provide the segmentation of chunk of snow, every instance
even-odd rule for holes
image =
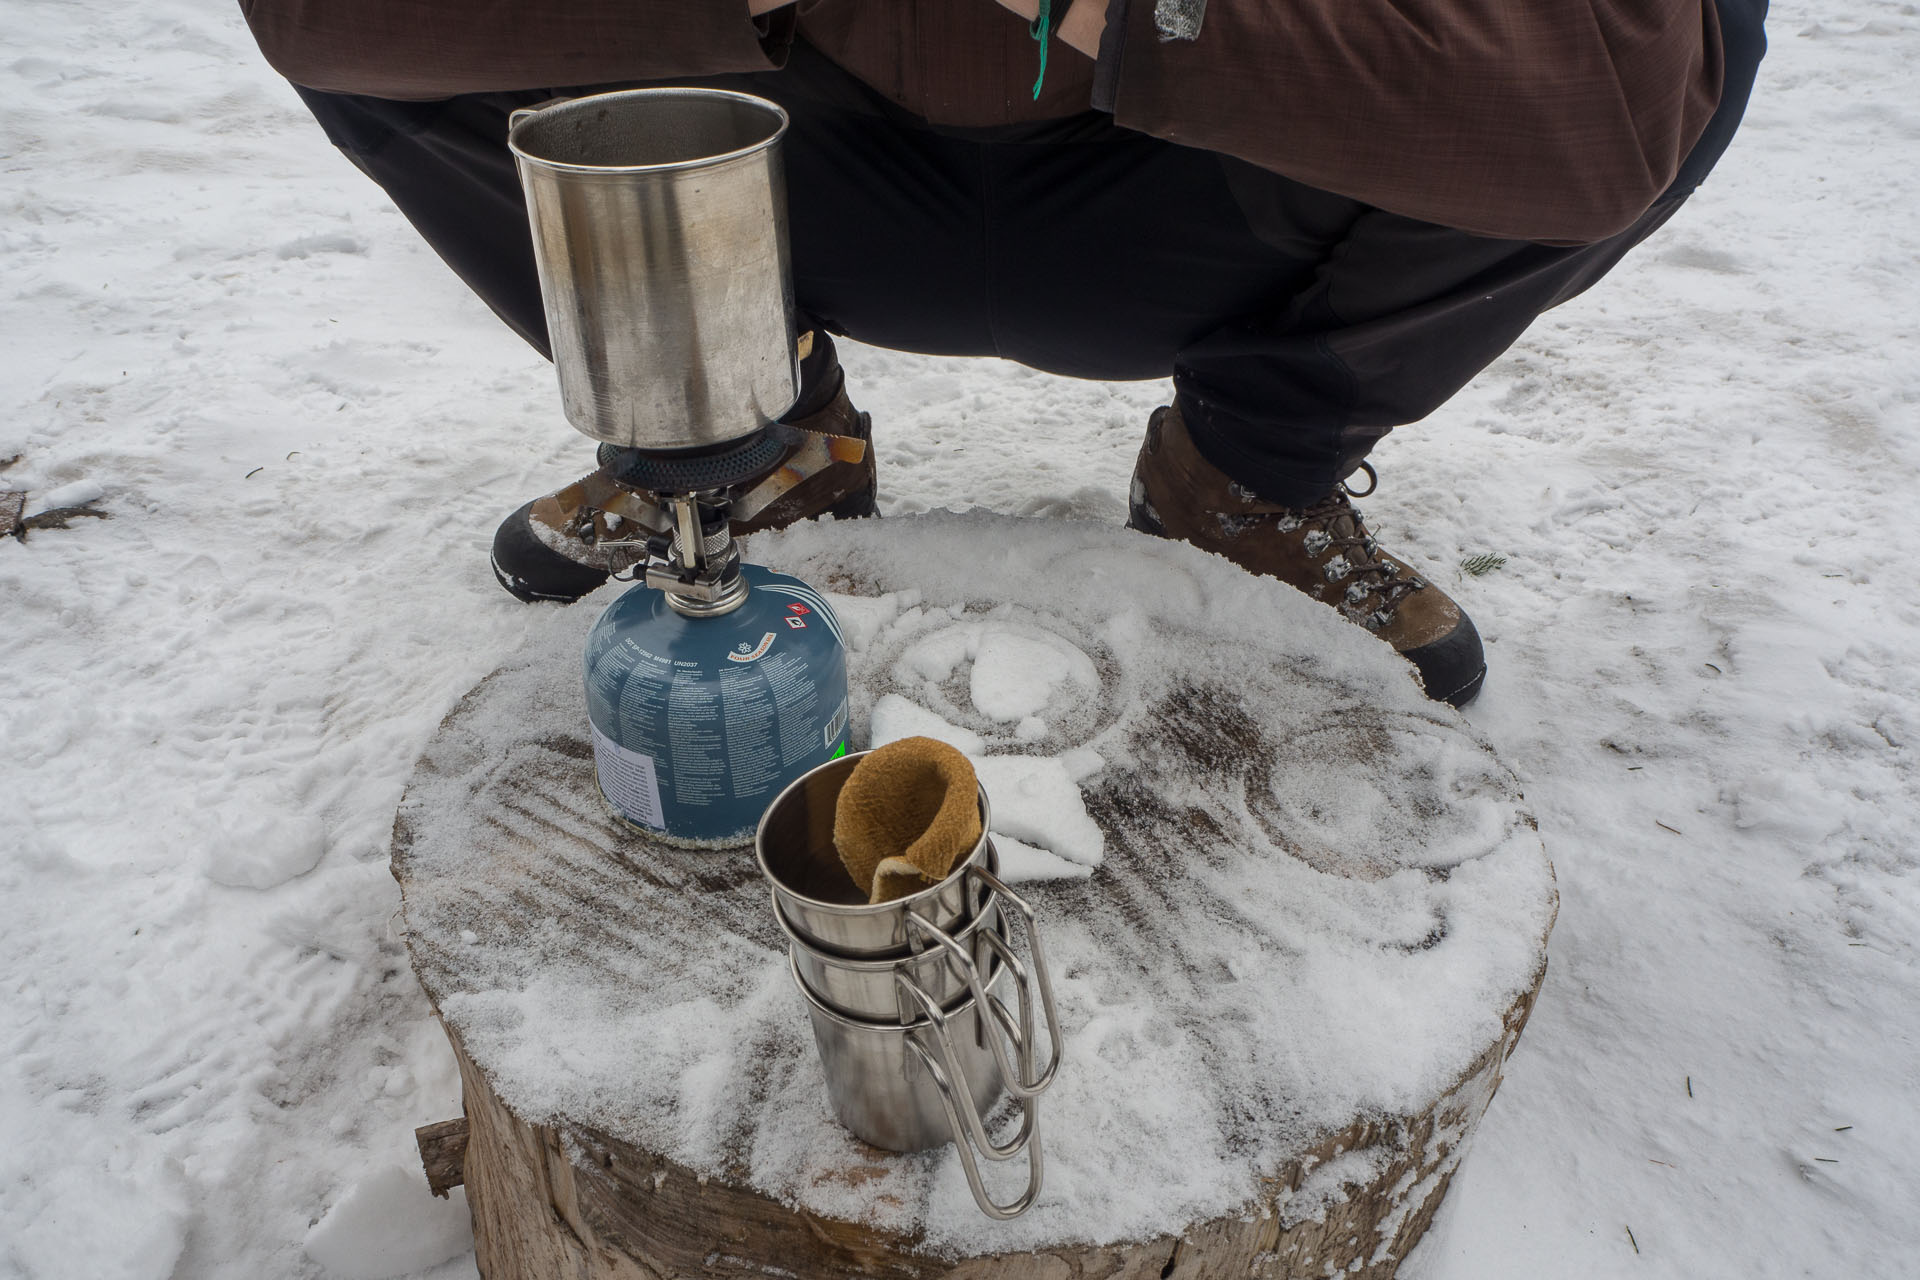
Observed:
[[[911,593],[891,593],[877,597],[824,593],[840,623],[847,652],[854,654],[860,653],[881,629],[894,621],[904,608],[910,608],[917,598],[910,603],[903,598]]]
[[[1069,777],[1076,782],[1086,781],[1105,767],[1106,761],[1097,751],[1084,747],[1068,749],[1057,757]]]
[[[352,234],[335,232],[313,235],[285,242],[276,248],[275,255],[282,260],[303,259],[319,254],[365,255],[368,251],[368,244]]]
[[[970,757],[985,751],[984,742],[978,734],[950,723],[938,714],[896,694],[887,694],[877,701],[871,714],[869,745],[876,748],[902,738],[920,736],[945,742]]]
[[[1093,874],[1093,866],[1069,861],[1046,850],[1026,844],[996,830],[993,834],[993,845],[999,857],[1000,878],[1010,884],[1032,881],[1064,879],[1085,879]]]
[[[977,650],[979,633],[976,627],[950,627],[937,630],[905,651],[896,662],[894,668],[895,679],[903,682],[916,678],[933,683],[943,682],[952,676],[960,663],[971,658]]]
[[[341,1280],[385,1280],[434,1266],[473,1247],[470,1220],[464,1188],[456,1187],[445,1200],[433,1196],[420,1169],[391,1163],[374,1170],[351,1186],[309,1231],[305,1241],[305,1254]]]
[[[220,812],[217,829],[211,836],[206,850],[205,871],[209,878],[223,885],[264,890],[273,888],[314,869],[326,851],[326,828],[319,818],[232,806]]]
[[[75,481],[59,486],[40,495],[26,514],[33,514],[52,509],[83,506],[97,501],[106,495],[106,488],[100,481],[89,478]]]
[[[983,625],[975,650],[970,692],[975,707],[996,721],[1020,721],[1039,716],[1063,688],[1085,697],[1098,688],[1098,678],[1089,656],[1060,637],[1041,630],[998,623]]]
[[[1036,844],[1069,861],[1091,868],[1101,861],[1105,842],[1103,833],[1088,814],[1078,786],[1058,758],[1016,755],[1001,755],[974,759],[974,768],[989,798],[993,829]]]

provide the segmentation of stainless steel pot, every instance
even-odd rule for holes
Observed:
[[[743,438],[777,419],[797,398],[799,382],[781,143],[788,117],[778,105],[746,94],[710,89],[657,87],[598,94],[513,113],[508,139],[525,192],[552,351],[567,419],[583,434],[618,445],[655,450],[697,449]]]
[[[991,904],[953,936],[965,960],[958,960],[942,947],[898,958],[856,959],[818,950],[794,930],[776,905],[775,916],[789,938],[795,969],[807,991],[839,1014],[868,1021],[910,1023],[922,1017],[920,1003],[903,988],[903,981],[911,983],[944,1010],[974,996],[973,985],[979,973],[992,971],[994,954],[984,936],[989,933],[1004,937],[1001,913]]]
[[[869,1021],[914,1022],[930,1008],[946,1010],[969,997],[992,1010],[1006,1028],[1006,1035],[988,1037],[1006,1090],[1019,1098],[1036,1097],[1051,1085],[1061,1060],[1063,1044],[1050,977],[1032,908],[989,871],[980,873],[995,895],[975,919],[953,935],[942,931],[909,914],[909,928],[929,942],[927,949],[894,958],[857,959],[821,952],[796,933],[775,903],[776,918],[788,935],[793,966],[807,993],[844,1015]],[[990,1000],[982,974],[1011,974],[1019,1013],[1010,1016],[998,1000]],[[1031,967],[1015,954],[1007,939],[1007,911],[1020,919],[1027,941]],[[1044,1066],[1037,1061],[1036,1008],[1045,1015],[1049,1046]]]
[[[1005,1143],[993,1143],[982,1119],[1004,1091],[993,1045],[1000,1035],[1014,1034],[1010,1016],[990,990],[1004,981],[1005,968],[992,974],[986,1005],[970,998],[950,1011],[929,1003],[913,1024],[881,1023],[849,1018],[827,1007],[807,987],[794,963],[795,984],[806,1001],[835,1116],[857,1138],[890,1151],[918,1151],[952,1141],[977,1204],[989,1216],[1006,1220],[1027,1211],[1041,1189],[1044,1175],[1037,1097],[1022,1099],[1020,1130]],[[984,1184],[979,1162],[1008,1160],[1026,1154],[1029,1173],[1024,1191],[1010,1202],[996,1202]]]
[[[861,751],[821,765],[796,779],[767,808],[756,831],[755,852],[783,921],[794,933],[815,949],[851,958],[893,958],[935,945],[930,934],[909,925],[909,915],[947,935],[962,929],[983,911],[992,892],[988,885],[990,807],[984,789],[978,791],[982,836],[946,879],[915,894],[881,904],[868,904],[841,864],[832,839],[836,802],[848,776],[866,753]]]

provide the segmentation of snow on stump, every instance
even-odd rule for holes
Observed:
[[[803,527],[753,540],[748,556],[830,591],[848,640],[855,745],[934,732],[981,760],[1004,870],[1040,912],[1066,1036],[1065,1065],[1040,1106],[1046,1189],[1025,1217],[999,1224],[977,1212],[951,1148],[902,1157],[862,1145],[833,1121],[807,1017],[751,854],[677,851],[635,835],[609,817],[595,785],[579,673],[584,633],[618,587],[540,619],[525,646],[450,713],[422,757],[396,819],[393,858],[414,965],[457,1050],[470,1130],[463,1168],[482,1274],[507,1277],[1178,1277],[1390,1276],[1427,1227],[1525,1022],[1541,980],[1556,900],[1551,869],[1513,777],[1457,713],[1426,700],[1397,655],[1323,606],[1183,546],[1091,524],[939,515]],[[1025,1168],[989,1167],[990,1185],[1006,1200]]]

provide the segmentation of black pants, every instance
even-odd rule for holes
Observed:
[[[939,130],[889,104],[802,44],[783,71],[684,81],[739,89],[778,101],[793,119],[785,145],[796,297],[813,324],[873,345],[944,355],[997,355],[1057,374],[1107,380],[1171,377],[1197,445],[1215,465],[1265,498],[1299,506],[1326,494],[1392,427],[1424,418],[1508,347],[1540,313],[1589,287],[1678,208],[1725,148],[1742,113],[1763,46],[1764,0],[1722,0],[1729,76],[1720,110],[1671,189],[1633,226],[1607,241],[1571,249],[1483,238],[1387,213],[1221,156],[1118,129],[1101,113],[1016,130]],[[596,85],[413,103],[300,91],[334,142],[379,184],[452,268],[526,340],[549,355],[522,194],[504,140],[510,110]]]

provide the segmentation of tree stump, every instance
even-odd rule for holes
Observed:
[[[580,641],[610,592],[542,619],[518,654],[462,700],[427,746],[396,818],[393,854],[411,957],[459,1058],[469,1130],[463,1170],[485,1277],[965,1278],[1390,1276],[1429,1224],[1532,1008],[1556,905],[1551,870],[1512,776],[1457,714],[1422,697],[1406,663],[1329,609],[1190,549],[1092,525],[939,515],[811,526],[756,540],[749,556],[832,592],[849,642],[855,744],[871,724],[943,723],[997,763],[996,839],[1087,855],[1062,834],[1091,819],[1105,850],[1092,872],[1035,854],[1027,869],[1071,873],[1019,885],[1041,916],[1066,1035],[1065,1063],[1040,1108],[1048,1187],[1025,1218],[997,1224],[975,1211],[950,1149],[901,1157],[862,1145],[833,1124],[803,1005],[750,850],[721,853],[669,849],[616,823],[597,794],[580,687]],[[1084,815],[1059,802],[1060,778],[1077,780]],[[1031,782],[1039,802],[1010,803]]]

